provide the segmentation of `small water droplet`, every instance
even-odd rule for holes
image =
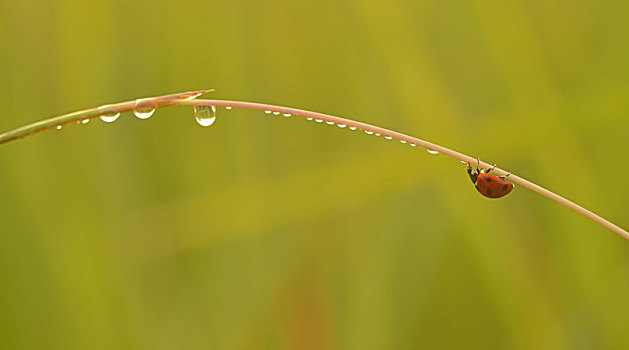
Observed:
[[[86,124],[90,122],[90,119],[85,119],[81,121],[82,124]]]
[[[281,113],[276,111],[271,113],[274,115],[278,115]]]
[[[108,114],[104,114],[99,117],[102,121],[110,123],[115,121],[119,118],[120,114],[121,113],[106,113]]]
[[[291,117],[291,114],[289,113],[284,113],[283,116],[286,117]]]
[[[364,131],[365,133],[369,135],[373,134],[374,132],[373,131],[365,130]]]
[[[310,117],[309,117],[305,118],[310,121],[314,119]]]
[[[434,150],[428,149],[426,149],[427,152],[434,155],[434,154],[438,154],[439,152]]]
[[[63,128],[61,127],[63,126],[60,125],[56,126],[57,131],[58,130],[61,130]]]
[[[415,147],[416,147],[416,144],[411,143],[410,146]]]
[[[226,110],[230,110],[233,108],[230,106],[226,106],[225,108]]]
[[[406,141],[402,140],[400,140],[400,143],[404,143],[402,144],[408,143]]]
[[[136,101],[136,105],[133,111],[134,115],[139,118],[142,119],[147,119],[152,116],[155,111],[155,108],[152,101],[154,99],[137,99]]]
[[[326,121],[326,124],[330,125],[334,125],[335,123],[330,121]]]
[[[320,119],[316,119],[314,120],[318,123],[322,123],[324,121]]]
[[[358,127],[349,127],[349,129],[353,131],[358,129],[356,128]]]
[[[377,136],[381,136],[381,134],[380,133],[376,133],[373,135]]]
[[[271,114],[273,112],[269,110],[267,110],[263,111],[267,114]]]
[[[390,140],[393,138],[390,136],[384,136],[385,139]]]
[[[347,126],[344,124],[338,124],[336,125],[340,128],[344,128]]]
[[[211,125],[215,122],[216,118],[216,110],[215,106],[199,105],[194,106],[194,110],[195,118],[198,124],[205,127]]]

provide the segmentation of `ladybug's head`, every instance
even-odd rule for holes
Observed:
[[[477,179],[480,173],[480,172],[478,169],[478,167],[475,171],[474,168],[468,163],[467,167],[467,171],[470,178],[473,183],[476,184]]]

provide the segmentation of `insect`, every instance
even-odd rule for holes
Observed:
[[[467,169],[468,174],[471,180],[474,184],[476,189],[484,196],[490,198],[500,198],[510,193],[514,186],[509,182],[506,179],[509,175],[499,177],[489,174],[495,168],[495,164],[492,168],[485,171],[478,168],[478,165],[475,170],[468,162]],[[478,163],[481,162],[477,159]]]

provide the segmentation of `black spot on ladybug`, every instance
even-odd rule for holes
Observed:
[[[492,190],[491,189],[487,189],[487,194],[490,195],[492,194]]]
[[[488,183],[492,181],[492,179],[488,177],[486,178],[486,182],[488,182]]]
[[[506,191],[508,189],[508,185],[505,184],[502,189],[504,191]]]

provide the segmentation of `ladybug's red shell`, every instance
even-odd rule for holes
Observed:
[[[476,189],[483,195],[489,198],[499,198],[504,196],[508,194],[513,188],[513,184],[504,179],[485,173],[480,173],[477,178],[475,184]]]

